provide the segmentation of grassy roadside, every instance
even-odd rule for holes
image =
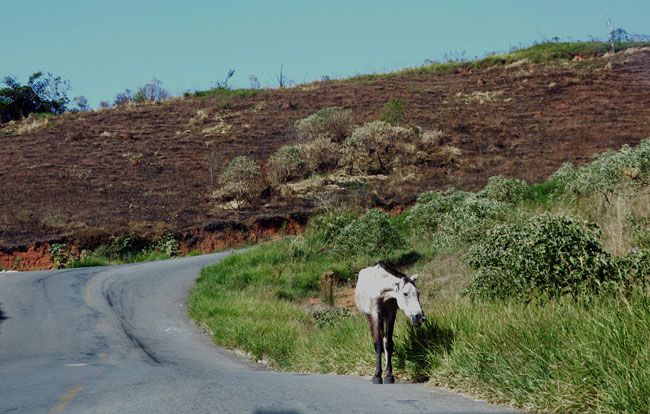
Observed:
[[[259,245],[203,270],[190,295],[190,315],[210,330],[217,344],[246,351],[255,358],[283,370],[370,375],[374,356],[365,319],[343,306],[314,306],[312,297],[324,296],[323,273],[328,272],[338,280],[339,292],[350,291],[357,271],[381,257],[420,277],[421,300],[429,319],[423,328],[413,329],[401,315],[396,330],[395,365],[398,377],[448,386],[483,398],[533,410],[564,412],[646,412],[650,406],[650,290],[650,254],[650,213],[647,178],[650,174],[649,140],[636,148],[606,153],[584,168],[565,166],[546,182],[533,185],[496,177],[478,194],[454,190],[443,193],[426,193],[408,210],[392,218],[374,209],[361,215],[335,211],[313,219],[305,234]],[[502,289],[509,276],[516,283],[509,289]]]
[[[72,268],[102,266],[130,263],[136,263],[174,258],[180,256],[179,243],[171,233],[165,233],[155,238],[146,238],[133,234],[128,234],[111,237],[109,241],[91,250],[80,250],[65,243],[53,243],[50,248],[50,255],[52,260],[57,268]],[[203,254],[197,250],[187,252],[186,256],[193,256]]]
[[[587,297],[577,302],[567,298],[526,304],[514,301],[476,303],[458,295],[451,297],[428,296],[424,310],[430,319],[421,329],[413,329],[401,315],[396,331],[396,367],[399,378],[410,380],[427,380],[494,401],[534,410],[568,412],[644,412],[650,405],[650,329],[650,291],[635,291],[630,297]],[[305,306],[303,301],[278,299],[279,288],[287,281],[252,280],[274,268],[272,264],[262,264],[263,257],[278,257],[288,239],[255,247],[242,255],[232,256],[216,266],[204,269],[191,295],[190,315],[208,327],[218,345],[245,350],[253,357],[281,370],[361,375],[370,375],[374,367],[370,337],[363,317],[336,307],[318,311]],[[244,287],[243,279],[251,283]]]

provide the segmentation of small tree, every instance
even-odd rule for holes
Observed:
[[[115,106],[119,106],[133,101],[134,99],[132,91],[129,89],[125,89],[124,91],[117,93],[114,99],[113,104]]]
[[[78,112],[86,112],[90,110],[90,109],[87,98],[83,96],[80,95],[73,98],[73,103],[75,104],[75,108],[73,108],[73,111]]]
[[[259,80],[256,75],[252,74],[249,75],[250,88],[253,89],[260,89],[260,84]]]
[[[235,69],[231,69],[227,72],[226,76],[223,81],[217,81],[216,80],[215,85],[217,89],[222,88],[227,89],[229,88],[228,84],[229,80],[233,77],[235,73]]]
[[[276,75],[276,79],[279,85],[279,88],[283,88],[286,86],[287,82],[287,80],[283,73],[283,64],[282,66],[281,64],[279,73],[280,74]]]
[[[29,77],[27,84],[21,85],[16,78],[9,76],[5,77],[3,81],[5,87],[0,89],[0,122],[5,122],[22,119],[32,113],[43,113],[60,114],[64,112],[69,101],[67,94],[70,88],[69,81],[63,79],[50,73],[36,72]]]
[[[133,96],[133,100],[137,102],[143,102],[147,101],[152,102],[163,100],[169,98],[170,96],[169,92],[163,88],[161,81],[155,78],[153,78],[150,82],[138,88],[136,92]]]

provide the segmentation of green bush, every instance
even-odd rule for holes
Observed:
[[[637,286],[642,285],[650,286],[650,250],[645,250],[634,248],[627,255],[613,258],[613,265],[617,273],[617,279],[620,283],[620,286],[627,291]]]
[[[379,210],[372,209],[358,219],[352,222],[346,226],[339,232],[334,241],[334,250],[337,255],[347,258],[351,258],[361,256],[377,260],[386,258],[392,253],[397,250],[402,249],[407,245],[406,241],[401,235],[398,229],[390,221],[387,214]]]
[[[391,98],[383,106],[380,118],[381,120],[393,125],[398,125],[402,123],[404,119],[405,113],[405,106],[403,102],[399,99]]]
[[[447,193],[431,192],[424,193],[419,197],[417,205],[410,209],[406,218],[406,225],[417,238],[435,238],[437,243],[441,245],[448,245],[460,240],[465,241],[471,241],[477,239],[482,229],[489,221],[497,218],[503,211],[503,204],[492,199],[479,197],[474,193],[450,189]]]
[[[587,195],[596,192],[609,191],[620,185],[637,183],[647,181],[650,174],[650,138],[640,142],[636,148],[625,145],[618,151],[608,151],[601,154],[592,162],[577,169],[570,164],[564,164],[552,177],[564,185],[566,189],[578,195]]]
[[[471,247],[466,257],[468,262],[477,272],[467,292],[474,298],[497,299],[510,297],[528,298],[534,295],[543,294],[551,297],[584,292],[596,292],[603,283],[615,278],[610,256],[602,248],[600,241],[600,232],[597,227],[566,216],[543,213],[520,223],[496,226],[490,230],[485,238]]]
[[[352,118],[350,110],[337,107],[327,107],[303,119],[299,120],[294,124],[299,136],[303,141],[308,142],[319,138],[326,137],[332,140],[339,142],[343,141],[350,133],[352,126]]]
[[[489,178],[487,183],[483,190],[478,193],[478,196],[488,198],[496,201],[515,204],[522,201],[528,187],[528,184],[523,180],[512,178],[507,178],[499,176],[494,176]]]
[[[438,231],[443,215],[448,213],[452,210],[454,206],[451,198],[442,193],[433,191],[424,193],[418,197],[417,204],[409,210],[406,220],[407,226],[420,235],[424,232],[425,234],[430,236]]]
[[[179,243],[171,233],[166,233],[158,239],[150,248],[156,252],[161,254],[162,256],[171,257],[177,256],[179,253]]]
[[[291,179],[302,177],[306,171],[306,164],[302,156],[302,152],[300,147],[292,146],[283,146],[271,156],[268,161],[268,166],[270,181],[277,185],[284,183]]]
[[[357,218],[352,214],[340,212],[330,212],[316,216],[311,220],[308,232],[308,239],[311,245],[315,246],[318,250],[324,248],[331,246],[343,229],[354,221]]]
[[[219,182],[221,186],[220,190],[215,192],[215,196],[220,199],[234,199],[240,202],[245,201],[251,202],[257,199],[264,187],[264,181],[258,165],[252,160],[245,156],[240,156],[233,159],[226,167],[219,177]]]
[[[551,175],[550,180],[555,182],[562,187],[566,189],[571,182],[575,180],[577,172],[576,173],[576,168],[573,164],[569,162],[565,162]]]

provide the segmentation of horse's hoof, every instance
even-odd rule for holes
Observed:
[[[372,383],[375,384],[382,384],[382,378],[380,377],[373,377],[372,379]]]
[[[389,384],[394,384],[395,382],[394,376],[392,375],[388,376],[386,376],[384,383]]]

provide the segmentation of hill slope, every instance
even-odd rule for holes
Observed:
[[[218,156],[217,172],[234,156],[247,155],[263,163],[281,145],[298,141],[292,124],[328,105],[350,108],[357,124],[376,119],[387,100],[393,97],[406,103],[405,123],[444,132],[441,144],[456,147],[461,155],[451,161],[430,165],[416,179],[390,183],[373,191],[373,199],[388,206],[407,202],[420,191],[447,187],[478,188],[493,174],[540,181],[566,161],[583,163],[596,153],[650,137],[650,48],[635,48],[614,54],[541,63],[523,61],[480,68],[459,66],[444,73],[422,70],[405,71],[385,76],[369,76],[340,81],[319,82],[282,90],[264,90],[253,94],[219,93],[205,97],[181,98],[150,104],[61,116],[34,130],[18,134],[6,128],[0,132],[0,249],[9,251],[44,242],[99,238],[119,232],[158,233],[166,229],[178,233],[192,248],[208,230],[223,231],[223,219],[248,223],[273,223],[275,216],[286,216],[292,212],[307,212],[315,207],[316,200],[270,194],[257,205],[239,212],[217,209],[211,195],[216,186],[211,180],[209,155],[215,149]]]

